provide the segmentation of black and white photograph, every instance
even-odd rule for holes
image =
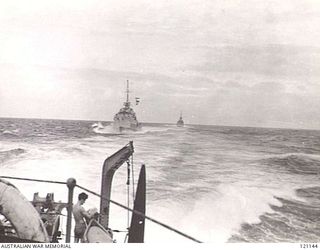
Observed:
[[[34,244],[39,248],[87,248],[89,243],[147,243],[151,245],[164,244],[177,244],[219,246],[261,246],[265,243],[287,243],[299,248],[320,248],[320,0],[314,0],[41,0],[0,0],[0,248],[29,247]]]

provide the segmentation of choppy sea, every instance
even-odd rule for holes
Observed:
[[[102,163],[106,158],[132,140],[135,151],[133,161],[136,180],[141,164],[146,164],[147,182],[147,215],[173,227],[201,241],[215,243],[238,242],[320,242],[320,131],[237,127],[208,126],[190,125],[181,128],[168,124],[144,124],[142,130],[136,133],[120,134],[113,133],[111,128],[107,122],[102,122],[104,128],[92,127],[98,121],[80,121],[0,118],[0,175],[63,181],[71,177],[76,178],[78,184],[100,193]],[[66,186],[14,180],[10,180],[30,201],[36,191],[42,196],[50,192],[55,192],[55,200],[67,201],[67,190]],[[146,225],[145,242],[188,242],[189,240],[147,220]],[[123,204],[127,204],[127,170],[125,165],[115,174],[111,199]],[[110,227],[122,231],[127,230],[127,211],[112,205],[110,213]],[[99,208],[99,199],[90,195],[84,206],[88,208],[95,207]],[[125,236],[124,232],[115,233],[115,237],[120,243]],[[82,190],[75,190],[75,202],[77,194]]]

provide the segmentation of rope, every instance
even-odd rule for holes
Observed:
[[[130,205],[130,163],[128,159],[127,164],[127,184],[126,182],[127,186],[127,207],[131,206]],[[127,226],[129,229],[130,221],[130,213],[131,212],[127,211]]]
[[[132,182],[133,194],[132,192],[133,202],[135,198],[135,184],[134,173],[134,169],[133,165],[134,167],[133,158],[133,153],[131,156],[131,163],[132,177]]]
[[[49,183],[58,184],[62,184],[66,185],[68,183],[64,182],[57,181],[43,180],[38,179],[26,178],[13,177],[7,176],[0,176],[0,178],[14,179],[18,180],[31,181],[40,182]]]
[[[195,238],[184,233],[168,225],[150,217],[141,212],[127,207],[117,202],[107,198],[103,197],[95,192],[92,191],[79,185],[77,185],[75,186],[87,192],[97,196],[101,198],[102,199],[109,201],[111,203],[129,211],[130,211],[143,217],[146,219],[151,221],[178,234],[184,237],[194,241],[198,243],[203,243],[199,240],[195,239]]]
[[[124,243],[126,243],[128,238],[128,235],[130,234],[127,233],[124,239]]]
[[[110,199],[103,197],[99,194],[88,189],[77,184],[75,186],[83,190],[96,196],[100,197],[100,199],[106,200],[111,203],[129,211],[139,215],[150,221],[154,222],[154,223],[159,225],[178,234],[182,236],[198,243],[203,243],[199,240],[195,239],[195,238],[184,233],[174,228],[148,216],[143,213],[139,212],[141,211],[134,210],[119,203]],[[62,184],[66,185],[68,183],[57,181],[43,180],[28,178],[24,178],[5,176],[0,176],[0,178],[14,179],[18,180],[29,181],[41,182],[58,184]]]

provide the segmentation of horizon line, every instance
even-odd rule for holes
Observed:
[[[320,131],[320,127],[319,129],[315,128],[303,128],[283,127],[275,127],[261,126],[241,125],[233,125],[205,124],[185,123],[185,125],[198,126],[205,126],[224,127],[228,127],[249,128],[268,129],[289,130],[301,130],[316,131]],[[77,119],[67,118],[69,119],[63,118],[45,118],[25,117],[8,117],[0,116],[0,119],[20,119],[41,120],[50,120],[71,121],[78,121],[99,122],[107,122],[111,123],[114,121],[101,120],[97,119],[93,120],[89,119]],[[174,125],[177,123],[165,122],[141,122],[139,123],[146,124],[163,124]]]

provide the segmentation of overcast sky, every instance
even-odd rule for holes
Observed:
[[[23,117],[98,120],[105,121],[112,120],[115,113],[120,109],[125,98],[125,80],[132,82],[132,97],[141,97],[141,104],[134,107],[140,122],[176,122],[182,110],[186,123],[201,124],[303,128],[320,128],[320,0],[314,0],[162,0],[152,1],[148,0],[54,1],[0,1],[0,117]]]

